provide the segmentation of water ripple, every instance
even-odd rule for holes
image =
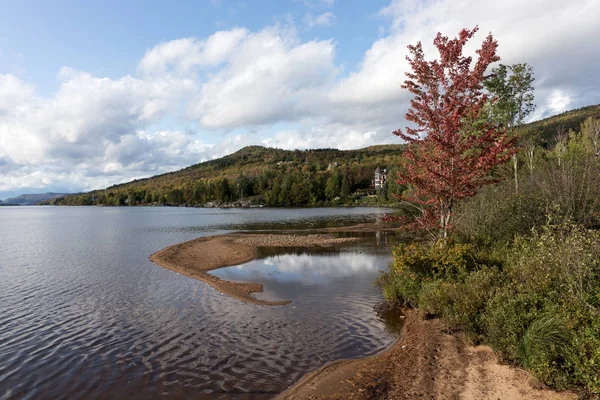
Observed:
[[[33,207],[0,211],[0,254],[4,255],[0,269],[0,399],[143,398],[173,397],[195,398],[204,393],[225,399],[266,399],[286,388],[304,374],[330,360],[374,354],[394,340],[372,309],[382,297],[372,284],[378,270],[386,267],[390,254],[374,250],[374,245],[327,254],[311,255],[300,251],[289,257],[281,254],[219,272],[237,279],[257,280],[265,284],[265,295],[294,300],[288,307],[268,307],[246,304],[223,295],[205,284],[157,267],[148,260],[148,255],[166,246],[205,234],[235,230],[268,230],[365,222],[386,210],[243,210],[48,208]]]

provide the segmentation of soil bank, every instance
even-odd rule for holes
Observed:
[[[537,400],[574,400],[578,397],[570,392],[557,392],[544,389],[523,370],[500,364],[490,348],[486,346],[469,346],[461,336],[448,333],[440,320],[423,320],[413,311],[407,311],[405,324],[399,340],[386,351],[371,357],[353,360],[343,360],[330,363],[307,375],[289,389],[277,396],[276,400],[309,399],[391,399],[397,400],[412,399],[461,399],[468,400],[493,399],[514,400],[518,399]]]

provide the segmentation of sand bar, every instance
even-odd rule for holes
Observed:
[[[251,294],[263,292],[263,285],[259,283],[240,283],[223,280],[207,272],[211,270],[246,263],[256,258],[256,248],[261,247],[298,247],[333,246],[358,240],[358,238],[338,238],[325,234],[309,234],[305,235],[293,234],[269,234],[233,233],[224,235],[205,237],[170,246],[151,255],[150,260],[163,267],[198,280],[205,282],[222,293],[249,303],[264,305],[284,305],[290,303],[290,300],[272,301],[267,301],[254,298]]]

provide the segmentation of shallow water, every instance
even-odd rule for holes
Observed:
[[[379,270],[386,267],[390,257],[385,243],[389,235],[365,234],[362,243],[310,254],[298,249],[277,250],[264,249],[261,258],[246,265],[212,271],[216,274],[229,274],[232,279],[257,281],[265,284],[265,296],[294,300],[289,306],[270,307],[247,304],[225,296],[205,284],[161,268],[150,262],[147,256],[169,245],[197,237],[239,230],[271,230],[343,225],[371,221],[385,209],[274,209],[96,208],[17,207],[0,209],[0,398],[194,398],[203,393],[215,393],[217,398],[267,398],[289,386],[307,372],[330,360],[374,354],[389,345],[395,338],[372,308],[382,297],[372,283]]]

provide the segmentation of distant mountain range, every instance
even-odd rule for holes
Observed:
[[[37,194],[24,194],[14,197],[7,199],[4,201],[0,201],[0,205],[18,205],[22,206],[27,205],[35,205],[41,202],[49,201],[56,198],[61,197],[68,195],[68,193],[57,193],[49,192],[51,193]]]

